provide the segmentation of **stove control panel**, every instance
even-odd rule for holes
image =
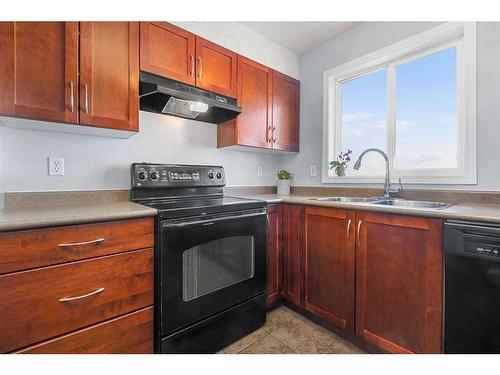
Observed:
[[[178,186],[183,187],[213,186],[218,187],[225,186],[225,179],[224,168],[220,166],[181,165],[170,165],[142,163],[135,163],[131,165],[132,188],[153,188],[174,187]]]

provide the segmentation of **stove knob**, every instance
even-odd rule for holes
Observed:
[[[222,179],[222,175],[221,172],[218,172],[216,175],[217,179],[220,179],[218,180]]]
[[[211,180],[214,179],[214,174],[211,170],[208,174],[208,178]]]
[[[147,176],[148,175],[144,172],[146,171],[139,171],[137,175],[138,179],[142,181],[146,180]]]
[[[150,179],[155,181],[159,179],[159,177],[158,172],[154,171],[151,171],[149,175]]]

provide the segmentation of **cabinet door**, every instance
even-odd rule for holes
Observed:
[[[282,268],[282,242],[281,238],[282,232],[281,228],[282,212],[282,204],[268,205],[268,218],[269,222],[268,227],[267,252],[267,297],[266,301],[269,306],[281,298]]]
[[[289,301],[297,305],[301,305],[301,294],[302,288],[301,281],[302,279],[301,274],[302,272],[301,267],[303,232],[303,207],[296,205],[287,205],[283,205],[283,239],[284,243],[283,254],[283,297]]]
[[[442,243],[442,220],[362,212],[357,212],[356,217],[359,236],[356,263],[356,333],[367,341],[372,343],[389,352],[396,353],[441,353],[442,322],[443,270]]]
[[[140,27],[140,68],[141,70],[183,82],[188,84],[195,85],[195,35],[187,31],[166,22],[141,22]]]
[[[81,22],[80,27],[80,123],[87,125],[133,131],[138,131],[139,77],[139,26],[137,22]]]
[[[314,207],[306,207],[304,218],[305,222],[304,255],[304,305],[305,309],[344,330],[354,331],[354,253],[355,249],[354,238],[354,212],[345,210]]]
[[[242,113],[237,117],[238,127],[238,144],[257,147],[271,148],[270,138],[272,107],[272,70],[267,67],[240,56],[238,58],[238,103],[242,108]]]
[[[78,57],[78,22],[0,22],[0,114],[43,120],[73,123],[77,123]]]
[[[273,71],[272,94],[273,122],[273,148],[286,151],[299,151],[299,105],[300,85],[299,81],[275,71]]]
[[[197,36],[196,39],[196,85],[201,88],[231,97],[236,97],[236,81],[237,59],[237,54],[231,51]]]

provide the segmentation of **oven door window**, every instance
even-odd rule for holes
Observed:
[[[245,236],[233,236],[219,239],[192,247],[184,251],[182,256],[183,268],[183,300],[187,302],[198,298],[227,287],[252,278],[254,276],[255,264],[255,243],[254,236],[247,235]]]

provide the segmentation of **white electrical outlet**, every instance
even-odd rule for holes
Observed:
[[[257,167],[257,175],[258,177],[262,177],[263,175],[263,170],[261,166]]]
[[[48,160],[48,172],[49,176],[64,176],[64,158],[60,157],[49,157]]]
[[[310,165],[310,177],[316,177],[317,175],[317,169],[316,165]]]

